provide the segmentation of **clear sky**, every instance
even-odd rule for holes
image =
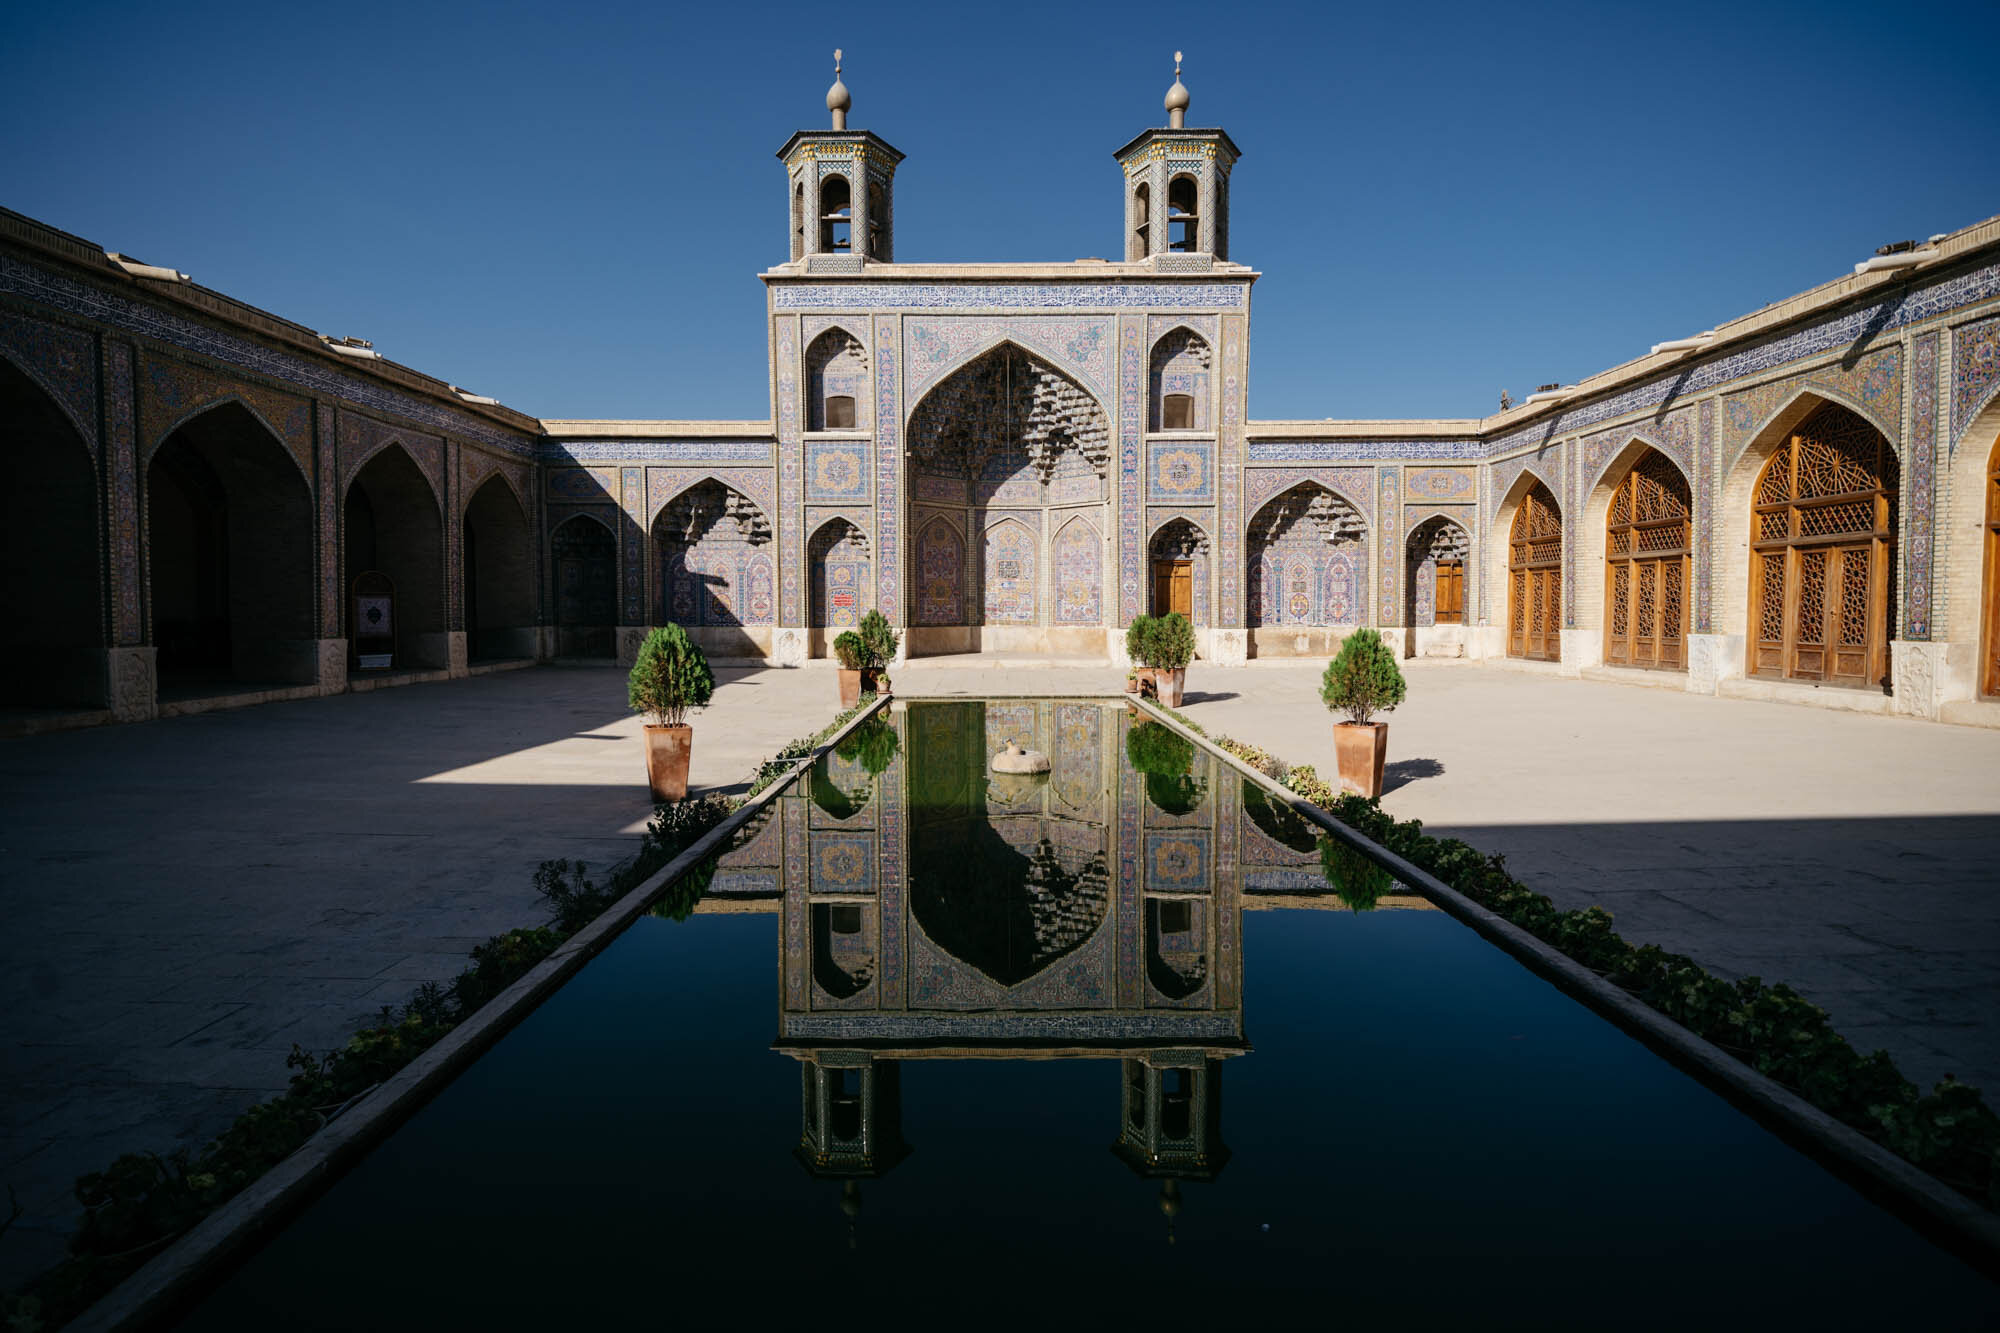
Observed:
[[[1546,381],[1569,381],[1844,273],[1885,241],[1925,237],[2000,213],[2000,5],[1988,0],[1923,5],[1712,3],[1529,7],[1451,0],[1415,5],[780,4],[65,4],[5,5],[0,35],[0,203],[328,333],[367,336],[390,358],[546,417],[762,418],[769,414],[760,270],[786,258],[787,192],[775,151],[794,128],[823,126],[833,47],[845,47],[854,127],[874,130],[908,155],[896,182],[900,260],[1057,260],[1121,254],[1121,190],[1111,151],[1163,116],[1174,48],[1186,50],[1192,125],[1225,127],[1245,153],[1232,179],[1232,257],[1256,267],[1250,391],[1254,418],[1478,416]]]

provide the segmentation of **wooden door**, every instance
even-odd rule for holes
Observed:
[[[1153,580],[1152,613],[1156,615],[1177,612],[1192,620],[1192,560],[1156,559],[1153,565]]]
[[[1561,596],[1561,517],[1551,493],[1538,481],[1522,500],[1511,526],[1509,552],[1510,590],[1508,655],[1546,661],[1560,660]]]
[[[1605,648],[1606,665],[1675,670],[1685,670],[1692,545],[1691,500],[1686,479],[1667,457],[1649,449],[1637,460],[1615,491],[1607,513]]]
[[[1753,496],[1750,608],[1751,669],[1756,674],[1855,687],[1881,685],[1887,674],[1888,602],[1895,539],[1896,459],[1884,438],[1869,423],[1847,409],[1830,404],[1817,410],[1765,464]]]
[[[1433,624],[1464,624],[1464,572],[1463,561],[1454,559],[1441,559],[1435,562],[1435,582]]]

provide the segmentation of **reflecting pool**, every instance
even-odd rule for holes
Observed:
[[[693,916],[642,919],[192,1311],[186,1329],[516,1328],[662,1326],[691,1312],[770,1320],[804,1308],[840,1320],[981,1322],[1017,1310],[1064,1323],[1085,1312],[1168,1319],[1207,1309],[1422,1328],[1987,1327],[2000,1313],[2000,1289],[1444,914],[1320,843],[1311,827],[1184,742],[1111,702],[1011,701],[902,703],[774,800],[717,861]],[[1046,778],[990,776],[985,761],[1011,738],[1051,755]]]

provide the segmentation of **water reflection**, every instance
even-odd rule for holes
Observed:
[[[1116,1066],[1104,1084],[1106,1121],[1116,1111],[1113,1155],[1141,1178],[1162,1181],[1159,1205],[1170,1221],[1181,1209],[1180,1180],[1214,1181],[1230,1159],[1222,1121],[1224,1062],[1249,1051],[1242,1001],[1242,900],[1246,894],[1326,893],[1315,829],[1177,736],[1113,703],[1045,700],[898,703],[867,737],[823,758],[806,781],[775,801],[719,861],[710,897],[775,899],[781,918],[777,1049],[801,1063],[799,1160],[814,1177],[843,1181],[841,1205],[851,1218],[860,1210],[859,1180],[886,1175],[914,1151],[902,1128],[901,1082],[930,1060],[1092,1059]],[[991,774],[986,762],[1011,740],[1049,754],[1052,771],[1027,778]]]

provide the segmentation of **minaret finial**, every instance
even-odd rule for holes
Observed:
[[[832,116],[832,129],[845,131],[847,113],[851,106],[851,97],[841,78],[842,51],[837,48],[834,53],[836,78],[826,97],[826,105]]]
[[[1185,113],[1191,101],[1189,91],[1181,81],[1182,52],[1178,50],[1174,53],[1175,63],[1175,81],[1164,99],[1164,105],[1169,114],[1169,128],[1179,129],[1185,128]]]

